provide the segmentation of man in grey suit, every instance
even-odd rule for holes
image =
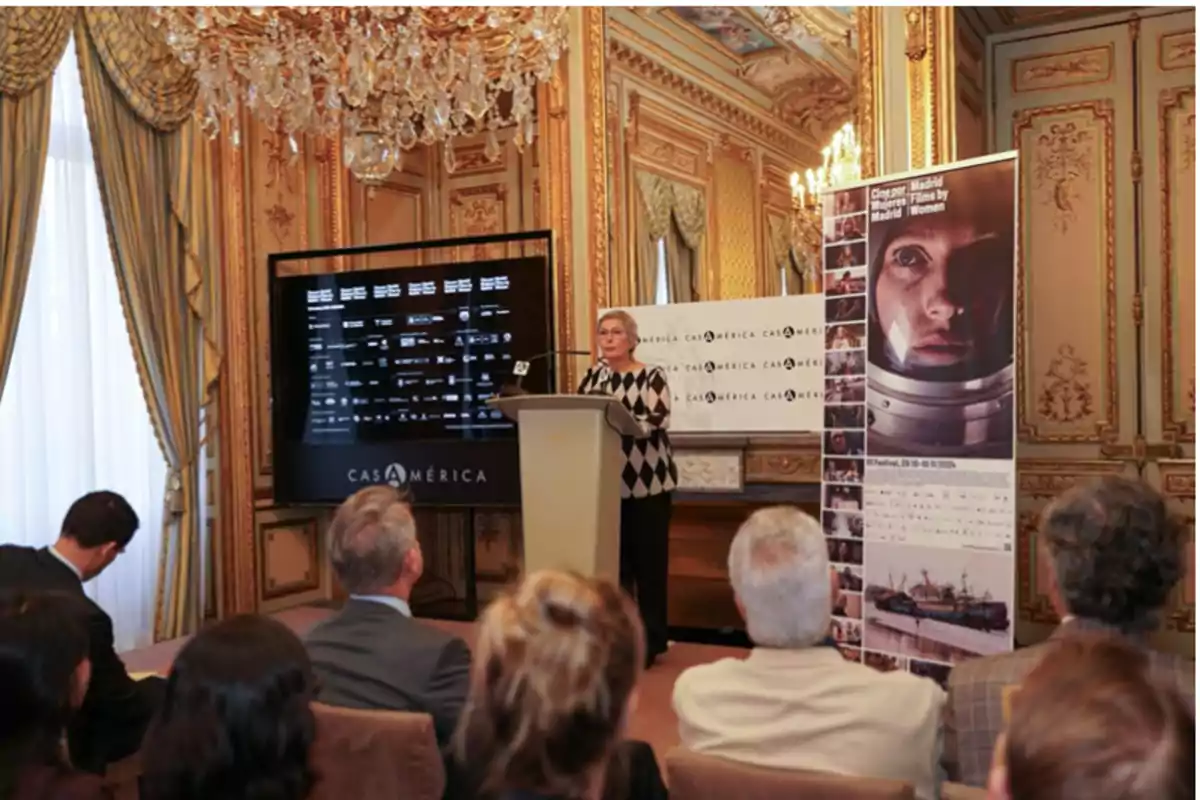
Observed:
[[[329,552],[334,572],[351,597],[339,613],[315,627],[305,642],[321,687],[318,699],[325,704],[349,708],[421,712],[431,714],[440,746],[446,744],[454,730],[467,695],[471,661],[469,648],[463,640],[413,619],[407,600],[424,567],[411,508],[399,491],[385,485],[364,488],[342,503],[329,529]]]
[[[996,739],[1004,728],[1007,698],[1055,643],[1080,631],[1113,633],[1147,653],[1151,673],[1166,685],[1177,687],[1194,707],[1195,662],[1190,658],[1152,651],[1145,638],[1159,626],[1161,612],[1185,570],[1182,527],[1169,510],[1162,495],[1142,481],[1114,475],[1065,492],[1047,507],[1041,521],[1038,544],[1042,560],[1053,566],[1049,596],[1062,622],[1047,642],[1007,654],[962,662],[951,671],[945,708],[943,765],[950,780],[978,787],[985,787]]]

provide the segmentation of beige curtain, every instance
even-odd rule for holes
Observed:
[[[665,238],[670,302],[689,302],[701,298],[700,282],[704,235],[707,220],[705,195],[702,189],[670,180],[654,173],[639,171],[636,176],[641,202],[635,232],[638,243],[638,261],[636,272],[640,303],[653,303],[657,276],[657,241]]]
[[[0,9],[0,396],[3,391],[14,347],[32,257],[47,154],[51,114],[52,75],[69,40],[74,8],[26,8],[4,7]]]
[[[76,44],[90,132],[117,277],[139,374],[152,420],[169,466],[162,561],[159,570],[155,631],[156,640],[174,638],[196,630],[201,614],[199,603],[200,483],[201,419],[219,370],[220,358],[214,314],[215,253],[211,249],[213,216],[208,147],[191,117],[195,99],[195,83],[149,31],[148,8],[88,8],[76,20]]]
[[[635,300],[637,305],[653,305],[656,299],[656,287],[657,239],[652,236],[650,232],[653,228],[648,207],[640,195],[635,205],[635,216],[633,229],[635,242],[635,258],[634,281]]]
[[[776,296],[782,294],[786,280],[786,295],[804,294],[806,289],[803,271],[793,249],[790,219],[778,216],[768,216],[768,259],[763,277],[764,293],[768,296]]]

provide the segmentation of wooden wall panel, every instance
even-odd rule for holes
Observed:
[[[1188,456],[1194,458],[1195,430],[1195,293],[1195,199],[1196,189],[1194,11],[1183,11],[1143,22],[1140,71],[1144,83],[1140,109],[1145,236],[1144,291],[1147,373],[1146,387],[1147,437],[1150,442],[1176,442]]]
[[[1024,643],[1040,639],[1054,620],[1045,591],[1045,577],[1034,542],[1037,517],[1046,501],[1075,482],[1111,472],[1137,472],[1133,464],[1105,460],[1112,448],[1131,445],[1137,433],[1138,351],[1132,301],[1137,289],[1132,160],[1135,120],[1131,29],[1123,24],[1051,36],[1038,36],[995,45],[992,61],[996,109],[993,133],[998,150],[1019,149],[1018,398],[1019,556],[1017,572],[1019,592],[1017,636]],[[1072,297],[1070,313],[1063,313],[1063,297]]]
[[[1020,149],[1019,401],[1019,640],[1027,644],[1045,635],[1056,620],[1046,597],[1045,566],[1039,563],[1035,539],[1037,516],[1045,502],[1074,483],[1107,473],[1139,475],[1160,487],[1191,530],[1194,517],[1194,244],[1194,11],[1147,11],[1143,17],[1132,16],[1091,29],[1014,34],[991,42],[995,112],[991,129],[998,149]],[[1168,610],[1162,644],[1176,651],[1194,652],[1194,575],[1189,572]],[[1064,313],[1063,297],[1071,298],[1070,313]]]

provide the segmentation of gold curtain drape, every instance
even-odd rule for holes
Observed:
[[[704,235],[707,221],[706,199],[702,189],[668,179],[655,173],[638,171],[636,179],[642,201],[639,217],[635,221],[638,262],[635,266],[639,303],[653,303],[657,274],[657,241],[665,238],[670,302],[688,302],[701,299],[700,282]]]
[[[161,558],[156,595],[155,639],[162,640],[193,632],[199,624],[199,575],[201,418],[221,364],[212,301],[215,255],[210,248],[213,215],[209,148],[190,117],[196,92],[190,74],[164,66],[173,63],[162,44],[148,34],[148,8],[88,8],[76,17],[75,36],[89,127],[117,277],[137,366],[152,420],[169,467]]]
[[[0,7],[0,396],[3,391],[13,351],[33,253],[49,138],[53,73],[69,38],[74,9]]]

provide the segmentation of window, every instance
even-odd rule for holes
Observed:
[[[662,237],[657,240],[656,247],[657,261],[656,278],[655,305],[663,305],[671,303],[667,261],[666,238]]]
[[[140,529],[126,550],[102,575],[85,585],[86,591],[113,619],[117,650],[149,645],[153,637],[154,603],[161,539],[166,465],[153,431],[139,380],[117,286],[93,159],[74,47],[69,44],[54,76],[49,149],[32,264],[9,373],[0,404],[0,541],[41,547],[53,543],[69,504],[90,490],[109,489],[123,494],[140,516]]]

